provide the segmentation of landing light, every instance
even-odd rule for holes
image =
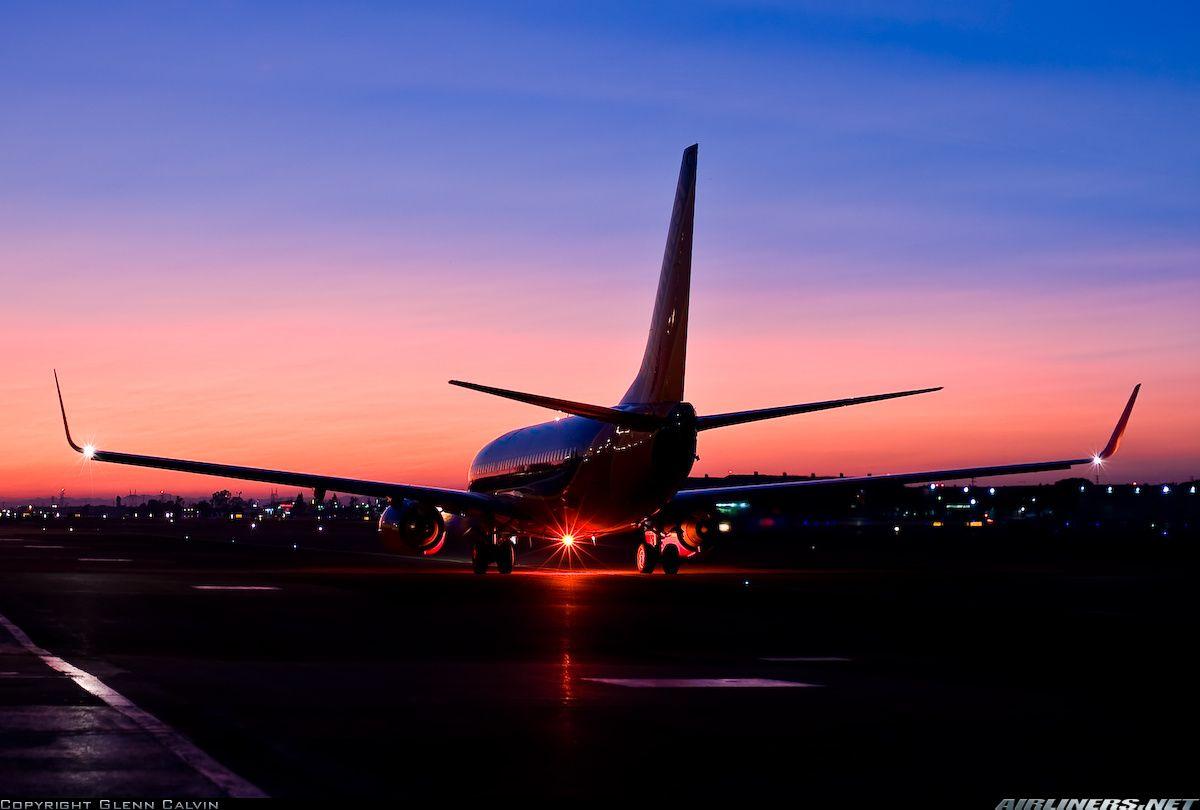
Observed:
[[[572,534],[565,534],[561,539],[562,545],[568,547],[573,546],[575,539]]]
[[[82,449],[82,453],[85,459],[89,460],[93,458],[96,452],[96,449],[94,445],[89,443],[84,445]]]
[[[1092,458],[1092,464],[1098,466],[1102,464],[1104,459],[1098,454],[1094,454]]]
[[[720,522],[717,527],[719,532],[723,533],[727,533],[731,531],[732,525],[728,522]]]

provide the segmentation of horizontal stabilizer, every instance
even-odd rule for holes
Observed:
[[[557,411],[598,421],[644,431],[654,430],[664,425],[667,420],[654,415],[571,401],[487,386],[456,380],[450,380],[449,384]]]
[[[762,409],[701,416],[697,417],[697,430],[707,430],[756,421],[879,401],[939,391],[942,387],[928,388],[801,404]]]

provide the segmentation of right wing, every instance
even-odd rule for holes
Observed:
[[[948,469],[868,476],[810,479],[783,482],[707,488],[680,491],[664,508],[664,512],[671,515],[692,512],[713,506],[717,502],[734,499],[753,498],[756,503],[779,503],[808,492],[837,487],[856,487],[921,483],[957,480],[980,477],[1020,474],[1067,469],[1081,464],[1099,464],[1114,455],[1121,442],[1140,388],[1139,384],[1134,387],[1125,407],[1104,449],[1091,457]]]
[[[322,491],[421,501],[455,514],[464,514],[469,512],[512,515],[516,507],[515,502],[502,497],[462,490],[446,489],[277,470],[127,453],[99,449],[91,445],[81,446],[74,441],[70,433],[56,371],[55,380],[67,440],[72,449],[90,460],[229,478],[242,479]]]

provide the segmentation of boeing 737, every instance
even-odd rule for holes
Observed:
[[[846,477],[682,490],[695,461],[699,433],[757,421],[934,392],[940,388],[926,388],[727,413],[699,415],[684,398],[684,390],[698,146],[684,150],[646,347],[639,370],[624,396],[613,406],[596,405],[455,380],[450,384],[566,414],[561,418],[508,432],[481,448],[470,466],[466,489],[447,489],[126,453],[77,444],[71,436],[56,372],[55,379],[68,444],[88,460],[263,482],[310,489],[320,501],[329,491],[388,499],[378,527],[382,543],[389,549],[427,556],[436,555],[445,546],[448,516],[470,526],[472,568],[482,575],[493,563],[500,573],[512,572],[521,540],[571,545],[577,537],[628,534],[637,571],[676,573],[683,561],[701,555],[719,542],[722,526],[716,504],[733,500],[759,506],[777,505],[815,490],[911,484],[1062,470],[1078,465],[1102,463],[1117,451],[1141,384],[1135,386],[1104,449],[1088,457],[859,477]]]

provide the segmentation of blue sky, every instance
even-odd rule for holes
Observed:
[[[1017,385],[1034,378],[1053,399],[1103,392],[1146,375],[1148,408],[1157,387],[1164,401],[1159,453],[1182,452],[1176,471],[1200,467],[1197,413],[1200,278],[1200,9],[1194,4],[915,3],[233,3],[9,3],[0,8],[0,280],[30,325],[82,317],[107,337],[140,323],[129,344],[152,337],[156,312],[197,318],[304,309],[315,290],[346,323],[387,325],[361,349],[364,368],[395,362],[391,342],[426,340],[499,321],[534,344],[565,334],[637,356],[681,148],[700,141],[694,326],[696,384],[712,401],[759,384],[746,364],[702,360],[754,336],[801,362],[800,378],[827,380],[832,390],[797,391],[794,380],[757,394],[786,401],[864,386],[943,383],[1015,409]],[[959,364],[921,369],[912,348],[931,344],[971,345],[991,372],[986,382]],[[11,320],[6,342],[39,369],[52,362],[44,335]],[[261,336],[254,350],[276,358],[293,355],[294,338]],[[905,352],[906,373],[891,381],[880,344]],[[478,358],[448,349],[443,365],[456,374]],[[852,373],[828,360],[849,346],[860,353]],[[624,376],[596,371],[596,388],[621,389]],[[299,353],[282,363],[298,378],[311,374]],[[178,355],[202,365],[202,349],[183,346]],[[404,371],[443,380],[440,368]],[[507,370],[536,375],[536,362]]]

